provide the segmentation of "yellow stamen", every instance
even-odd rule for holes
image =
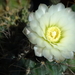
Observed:
[[[57,42],[59,40],[61,33],[60,29],[57,27],[49,27],[47,31],[46,32],[46,36],[47,40],[49,40],[51,42]]]

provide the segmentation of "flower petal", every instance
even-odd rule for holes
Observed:
[[[38,38],[35,40],[37,45],[41,47],[44,47],[43,43],[44,45],[44,40],[42,38]],[[40,42],[40,43],[39,44],[39,42]]]
[[[61,53],[64,58],[71,59],[74,57],[74,53],[71,51],[72,52],[66,51],[65,51],[61,52]]]
[[[49,62],[53,61],[53,57],[49,49],[45,48],[43,50],[43,56],[47,59],[49,60],[47,61],[51,61]]]
[[[31,13],[30,14],[28,20],[31,21],[36,19],[33,12]]]
[[[51,15],[57,12],[57,11],[61,11],[61,10],[65,9],[65,6],[61,3],[56,4],[58,5],[54,5],[50,6],[49,10],[48,11],[50,12],[50,16]]]
[[[35,16],[38,20],[44,13],[45,15],[45,13],[48,9],[48,7],[44,4],[40,4],[38,8],[39,9],[35,11]]]
[[[54,59],[58,61],[61,60],[61,61],[64,60],[64,57],[62,57],[61,52],[58,50],[53,48],[51,51],[51,52],[54,57]]]
[[[26,36],[28,37],[28,38],[31,43],[36,44],[36,41],[35,41],[38,37],[39,39],[39,36],[33,32],[32,32]]]
[[[42,10],[43,12],[44,15],[46,11],[47,13],[48,8],[47,5],[43,4],[40,4],[38,9]]]
[[[48,49],[52,49],[51,44],[46,41],[43,42],[43,43],[46,48]]]
[[[39,27],[39,22],[36,20],[32,21],[31,20],[30,25],[31,29],[35,32],[40,36],[43,36],[44,35],[40,26]]]
[[[45,28],[49,25],[49,22],[50,18],[49,13],[44,13],[46,14],[42,16],[39,20],[40,26],[43,31],[44,32],[45,32]]]
[[[26,35],[28,38],[28,34],[29,35],[33,32],[31,28],[29,27],[31,26],[27,26],[23,29],[22,33],[23,31],[24,35]]]
[[[42,48],[38,46],[34,46],[34,51],[36,56],[41,57],[42,55]]]

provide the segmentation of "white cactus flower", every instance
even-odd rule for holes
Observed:
[[[48,8],[45,4],[40,4],[38,8],[35,12],[32,12],[29,16],[29,25],[28,23],[27,27],[24,28],[23,32],[28,38],[31,43],[34,44],[34,51],[36,56],[41,57],[43,56],[50,61],[56,60],[57,61],[63,61],[65,59],[72,59],[74,57],[75,47],[75,13],[69,8],[65,8],[65,6],[61,3],[56,4],[58,5],[52,5]]]

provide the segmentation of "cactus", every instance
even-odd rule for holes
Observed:
[[[15,25],[16,26],[17,25],[16,22],[18,20],[20,19],[20,20],[25,20],[25,23],[27,21],[27,17],[28,17],[28,8],[30,4],[29,4],[29,0],[11,0],[11,1],[10,0],[0,0],[0,38],[3,37],[3,34],[5,30],[9,29],[9,28],[11,25]],[[19,16],[19,11],[21,15],[25,17],[23,19],[21,19],[21,17]],[[22,15],[22,11],[24,11],[24,15]],[[21,10],[23,10],[21,11]],[[21,11],[21,12],[20,11]],[[26,15],[26,16],[25,16]]]
[[[71,7],[74,12],[75,12],[75,5],[74,3]]]
[[[17,65],[12,68],[15,69],[15,67],[18,71],[19,69],[18,74],[20,71],[20,74],[18,75],[63,75],[67,67],[68,66],[65,66],[55,62],[41,61],[36,61],[36,62],[29,59],[26,59],[22,57],[18,62],[13,64],[11,67],[14,65]],[[12,72],[15,73],[17,75],[17,71]],[[11,71],[12,71],[12,70],[11,69]],[[13,75],[14,75],[14,74],[13,73]]]
[[[53,3],[51,4],[56,4],[60,2],[60,0],[49,0]]]
[[[12,13],[18,11],[20,10],[18,9],[21,9],[25,6],[27,9],[29,6],[30,0],[10,0],[12,1],[8,0],[0,0],[0,15],[1,15],[7,11],[12,11]]]
[[[29,0],[0,0],[0,61],[1,59],[0,64],[1,62],[0,67],[1,71],[0,69],[0,75],[4,74],[8,75],[8,74],[10,75],[10,73],[13,75],[14,75],[14,71],[13,73],[11,72],[13,68],[13,67],[10,66],[13,61],[19,63],[19,61],[17,61],[19,58],[19,54],[24,51],[21,50],[24,50],[19,48],[24,48],[25,50],[24,45],[27,45],[26,40],[28,42],[26,38],[23,34],[22,31],[26,24],[26,23],[23,23],[26,22],[27,20],[28,14],[28,8],[30,4]],[[22,17],[19,16],[22,15],[23,17],[22,12],[24,9],[24,15],[26,15],[26,17],[25,17],[21,20]],[[23,41],[24,43],[26,44],[22,45]],[[22,40],[25,38],[26,41]],[[18,70],[17,68],[13,70]],[[18,75],[20,74],[15,74]],[[26,9],[27,11],[25,11]],[[22,21],[24,20],[24,22]],[[22,62],[21,64],[23,64]],[[15,65],[17,65],[16,63]],[[20,64],[19,65],[20,67]]]

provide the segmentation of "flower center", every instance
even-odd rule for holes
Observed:
[[[51,42],[57,42],[59,39],[61,35],[61,32],[59,28],[57,27],[51,27],[47,29],[46,36],[47,40],[49,40]]]

